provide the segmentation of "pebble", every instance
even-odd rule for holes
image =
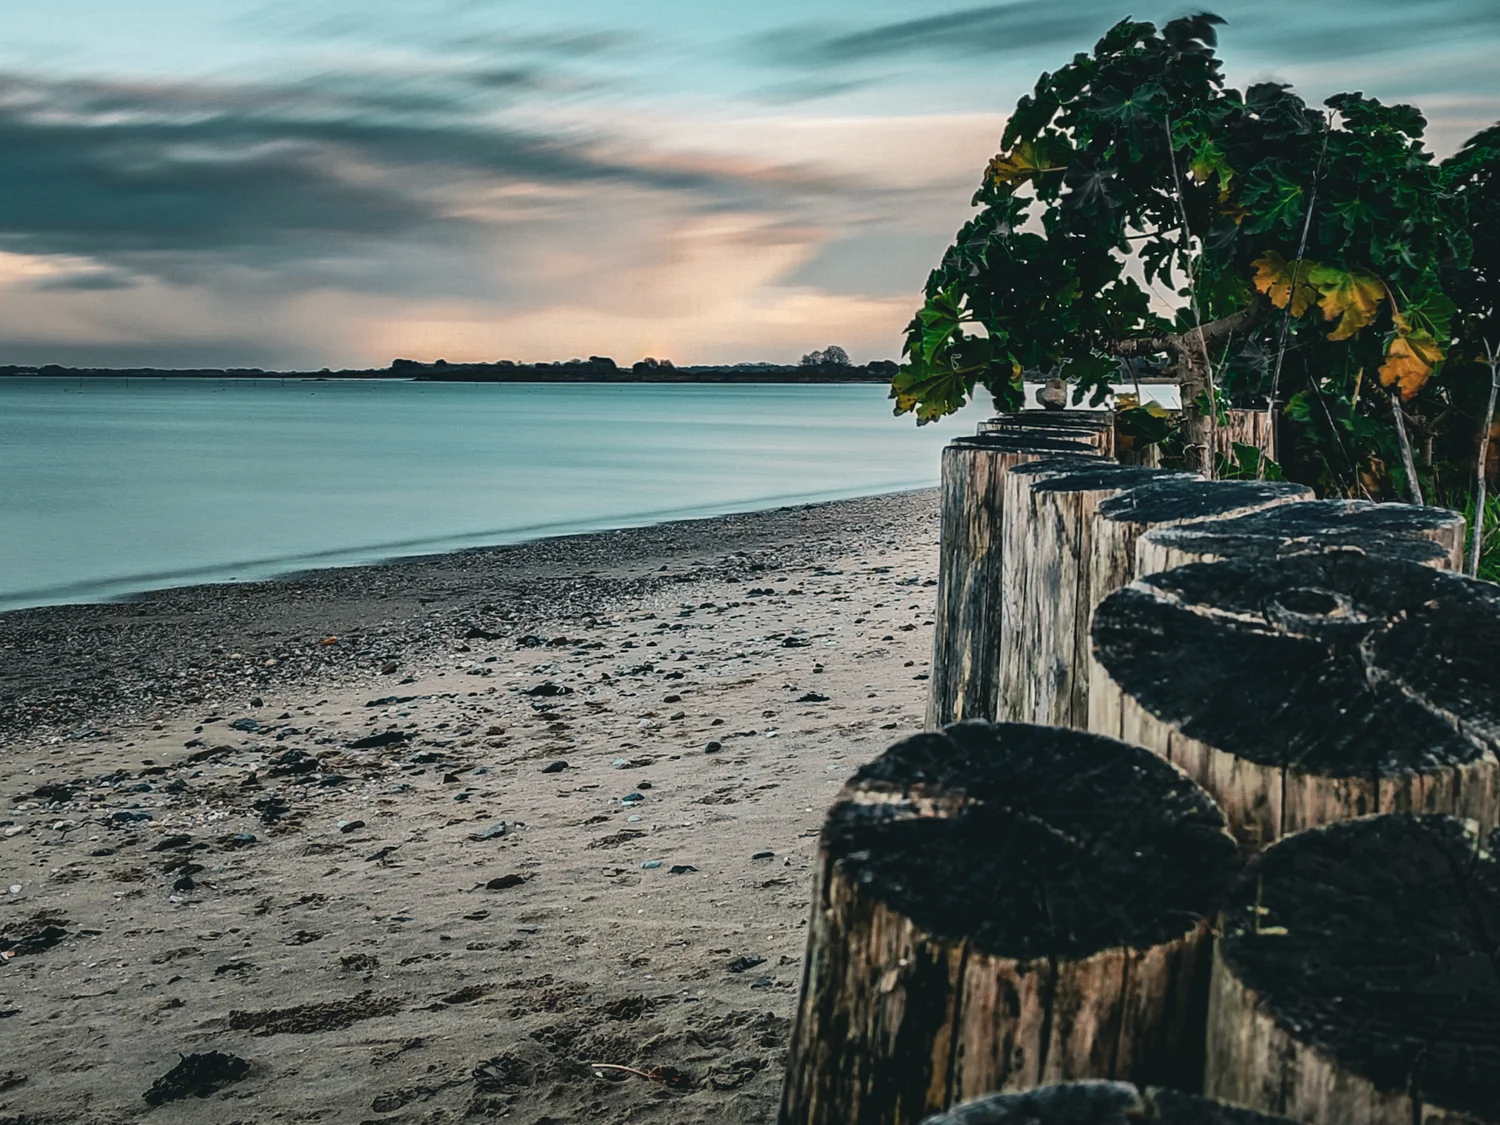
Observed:
[[[627,806],[639,804],[644,802],[645,798],[640,792],[633,792],[621,798],[621,804]]]
[[[658,859],[644,861],[641,866],[645,870],[652,870],[662,867],[663,861]]]
[[[508,831],[508,823],[500,821],[481,831],[473,832],[468,835],[471,840],[481,841],[495,839],[505,836]]]
[[[710,740],[706,745],[704,749],[704,753],[709,754],[720,752],[722,749],[722,743],[717,740]]]
[[[564,760],[558,760],[550,763],[542,768],[541,772],[547,774],[553,774],[562,772],[570,767],[568,762]]]

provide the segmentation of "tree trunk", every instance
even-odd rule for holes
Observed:
[[[1022,1092],[991,1095],[957,1107],[943,1115],[930,1118],[922,1125],[1131,1125],[1296,1125],[1288,1118],[1263,1114],[1205,1097],[1168,1088],[1154,1087],[1141,1091],[1126,1082],[1090,1081],[1045,1086]]]
[[[1376,812],[1430,812],[1472,817],[1488,828],[1500,821],[1500,677],[1500,588],[1417,564],[1387,561],[1351,551],[1279,559],[1239,559],[1183,567],[1144,577],[1102,602],[1093,619],[1093,652],[1098,664],[1090,695],[1089,729],[1145,747],[1178,765],[1218,799],[1234,833],[1249,852],[1292,832]]]
[[[975,721],[907,739],[855,774],[830,812],[821,836],[802,993],[783,1094],[781,1125],[904,1125],[978,1094],[1086,1077],[1181,1084],[1199,1081],[1209,919],[1236,870],[1235,848],[1214,805],[1198,787],[1145,751],[1077,732]]]
[[[1039,436],[1053,436],[1088,442],[1103,456],[1114,456],[1115,438],[1112,412],[1081,410],[1051,411],[1029,410],[998,415],[979,423],[979,433],[1022,433]]]
[[[942,453],[940,556],[927,725],[931,729],[965,718],[994,718],[997,687],[998,632],[1001,613],[1001,539],[1004,477],[1019,464],[1060,455],[1094,458],[1093,448],[1085,442],[1044,435],[1014,434],[1003,432],[956,439]]]
[[[1036,462],[1010,474],[1005,484],[1000,618],[998,636],[999,683],[997,718],[1083,729],[1087,713],[1088,573],[1094,514],[1105,501],[1135,486],[1176,474],[1138,466],[1082,466],[1053,462]]]
[[[1217,1097],[1305,1122],[1374,1125],[1497,1125],[1500,1121],[1500,976],[1495,963],[1495,925],[1500,922],[1500,860],[1463,823],[1449,817],[1382,816],[1344,823],[1288,838],[1257,858],[1226,911],[1223,936],[1215,956],[1208,1036],[1207,1090]]]
[[[1406,561],[1460,571],[1466,523],[1462,514],[1444,509],[1393,503],[1378,504],[1363,500],[1319,500],[1275,508],[1258,514],[1149,531],[1137,543],[1136,576],[1141,577],[1191,563],[1230,558],[1272,559],[1336,549],[1356,550],[1377,558]]]

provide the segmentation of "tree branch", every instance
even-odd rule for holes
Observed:
[[[1185,356],[1196,357],[1201,350],[1216,348],[1231,336],[1254,327],[1264,316],[1270,304],[1262,294],[1256,294],[1255,299],[1243,309],[1202,326],[1202,345],[1198,343],[1198,328],[1191,328],[1181,333],[1126,339],[1105,346],[1110,354],[1126,358],[1168,353],[1181,358]]]

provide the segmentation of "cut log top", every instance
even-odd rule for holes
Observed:
[[[1140,465],[1133,465],[1104,462],[1084,465],[1053,458],[1031,462],[1013,469],[1012,473],[1022,478],[1030,478],[1025,482],[1031,489],[1044,492],[1086,492],[1119,490],[1170,478],[1202,480],[1194,475]]]
[[[1351,500],[1318,500],[1277,507],[1248,516],[1151,531],[1142,549],[1142,562],[1148,551],[1161,558],[1162,566],[1224,558],[1270,559],[1342,548],[1357,550],[1379,557],[1440,566],[1463,541],[1465,522],[1461,514],[1441,508]]]
[[[1019,960],[1053,957],[1080,958],[1114,947],[1147,948],[1180,938],[1213,910],[1220,891],[1236,869],[1235,846],[1212,799],[1180,772],[1148,752],[1100,737],[1045,727],[968,722],[906,740],[854,775],[825,825],[824,847],[828,858],[864,893],[941,939],[970,941],[982,953]]]
[[[1094,432],[1112,429],[1114,424],[1113,413],[1106,411],[1025,411],[999,415],[980,423],[980,432],[1020,428],[1056,429],[1071,428]]]
[[[1001,430],[957,437],[949,443],[948,448],[1006,453],[1013,452],[1089,456],[1094,455],[1092,446],[1084,434],[1074,438],[1063,432],[1042,433],[1019,430]]]
[[[1276,505],[1284,506],[1295,500],[1312,500],[1313,492],[1305,486],[1288,482],[1238,481],[1211,481],[1189,476],[1167,474],[1105,501],[1099,506],[1099,517],[1110,521],[1134,523],[1146,526],[1168,523],[1186,523],[1240,515]]]
[[[1289,1119],[1263,1114],[1196,1095],[1154,1086],[1142,1092],[1133,1085],[1121,1082],[1089,1081],[1050,1085],[1022,1092],[990,1095],[961,1105],[943,1114],[928,1118],[922,1125],[1292,1125]]]
[[[1253,995],[1255,1007],[1296,1043],[1309,1045],[1384,1093],[1410,1098],[1416,1111],[1408,1120],[1455,1120],[1422,1109],[1466,1114],[1465,1121],[1500,1122],[1500,881],[1499,833],[1482,849],[1470,825],[1448,817],[1379,816],[1348,821],[1290,837],[1261,854],[1239,884],[1225,919],[1220,966]],[[1226,1026],[1215,1033],[1236,1034]]]
[[[1277,560],[1236,560],[1187,566],[1142,578],[1107,598],[1096,611],[1092,632],[1095,656],[1118,688],[1149,714],[1198,742],[1251,762],[1329,777],[1379,778],[1493,760],[1500,733],[1500,595],[1495,586],[1434,569],[1339,552]]]

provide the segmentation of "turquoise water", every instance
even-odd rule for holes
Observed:
[[[279,381],[2,379],[0,383],[0,608],[111,599],[150,589],[195,583],[257,579],[309,568],[363,563],[401,556],[935,485],[940,447],[989,413],[976,405],[959,417],[919,429],[907,418],[896,420],[881,386],[444,384],[379,381]]]

